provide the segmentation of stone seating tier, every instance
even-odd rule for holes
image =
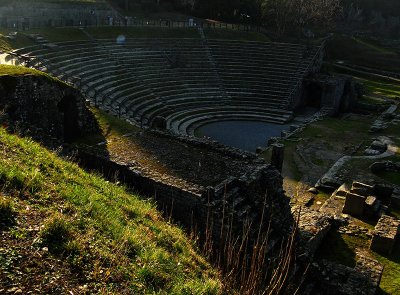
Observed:
[[[146,125],[150,124],[157,115],[167,118],[168,126],[176,132],[185,132],[212,120],[221,120],[237,118],[241,120],[254,119],[278,123],[284,123],[292,117],[292,111],[278,110],[286,104],[293,87],[302,79],[313,58],[316,48],[307,48],[303,45],[276,43],[208,40],[209,50],[201,39],[128,39],[124,44],[118,45],[115,40],[106,40],[57,43],[56,49],[35,46],[20,51],[47,60],[48,65],[37,65],[63,78],[75,76],[80,81],[79,86],[90,99],[109,111]]]

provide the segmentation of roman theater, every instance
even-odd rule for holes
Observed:
[[[6,225],[0,208],[0,235],[5,224],[4,237],[11,246],[16,235],[10,228],[19,228],[27,219],[30,229],[20,237],[39,235],[31,245],[49,253],[40,255],[66,264],[58,269],[75,271],[72,266],[92,247],[86,233],[85,222],[106,236],[101,239],[115,258],[90,264],[92,279],[81,279],[95,293],[110,289],[117,294],[232,294],[383,294],[398,294],[400,214],[399,61],[400,43],[394,29],[400,17],[383,13],[358,11],[345,0],[329,0],[322,20],[303,3],[308,18],[289,5],[296,22],[281,23],[279,7],[267,10],[272,1],[265,1],[251,13],[221,7],[214,13],[211,4],[193,1],[27,1],[0,4],[0,124],[0,145],[5,149],[4,171],[0,169],[1,198],[12,197],[13,220]],[[164,274],[164,254],[150,255],[157,246],[173,258],[190,253],[183,275],[172,284],[172,270],[180,270],[180,261]],[[57,218],[66,219],[65,233],[55,240],[67,239],[61,252],[46,244],[50,223]],[[93,283],[104,274],[96,267],[112,267],[120,262],[136,270],[101,279],[102,287]],[[37,214],[30,219],[28,209],[18,214],[13,211],[30,205],[55,210],[47,220]],[[30,174],[25,179],[8,166],[7,154]],[[165,226],[174,226],[174,240],[157,227],[160,222]],[[127,206],[137,198],[161,214],[148,212],[141,205]],[[56,182],[43,189],[35,186],[39,179]],[[192,285],[194,278],[208,281],[205,288]],[[84,290],[73,277],[71,290]],[[17,284],[3,285],[0,281],[0,293]],[[33,163],[47,153],[46,164]],[[17,264],[4,258],[4,269]],[[15,148],[11,141],[28,140]],[[162,271],[147,272],[147,268],[156,266]],[[177,280],[189,281],[187,290]],[[141,248],[140,239],[152,242]],[[56,292],[62,289],[40,289],[44,292]],[[52,177],[60,174],[60,186]],[[47,225],[31,225],[36,220]],[[145,234],[136,232],[140,226]]]

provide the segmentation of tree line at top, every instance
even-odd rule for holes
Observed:
[[[336,23],[339,21],[346,22],[374,23],[375,27],[377,22],[385,22],[389,19],[396,25],[396,17],[400,26],[400,0],[211,0],[112,0],[122,7],[127,10],[131,10],[140,5],[150,11],[156,11],[166,7],[198,17],[218,20],[227,22],[244,23],[273,27],[279,33],[289,32],[297,28],[311,27],[316,26],[324,28]]]

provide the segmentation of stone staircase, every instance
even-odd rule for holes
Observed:
[[[219,85],[220,92],[224,102],[228,104],[231,100],[230,96],[227,92],[225,88],[222,80],[217,70],[217,66],[208,44],[208,40],[205,35],[204,31],[202,27],[199,27],[198,30],[206,52],[207,58],[208,61],[211,66],[211,69],[212,73],[216,80]]]

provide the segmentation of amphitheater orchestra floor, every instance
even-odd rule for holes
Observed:
[[[280,125],[271,123],[254,121],[233,121],[224,121],[209,123],[198,128],[195,133],[197,137],[209,137],[225,145],[238,148],[252,152],[255,152],[256,148],[261,146],[262,147],[266,146],[269,138],[273,137],[280,136],[282,131],[289,129],[289,125]]]

